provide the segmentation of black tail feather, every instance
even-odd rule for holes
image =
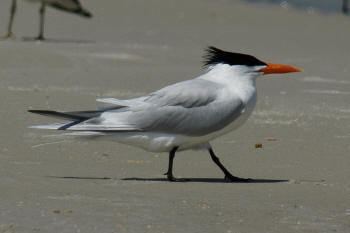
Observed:
[[[85,120],[78,120],[74,121],[64,125],[65,126],[61,126],[60,128],[57,129],[60,130],[65,130],[71,127],[72,126],[76,125],[84,121]]]
[[[94,117],[98,117],[102,112],[103,111],[87,111],[67,112],[60,112],[49,110],[28,110],[28,112],[57,118],[61,119],[77,121],[82,121],[87,120]]]

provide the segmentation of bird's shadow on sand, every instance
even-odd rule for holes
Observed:
[[[291,180],[279,179],[250,179],[246,182],[236,181],[231,182],[226,180],[222,178],[180,178],[175,182],[180,183],[248,183],[252,184],[257,183],[279,183],[288,182]],[[48,178],[61,179],[82,180],[112,180],[115,178],[107,177],[94,177],[74,176],[47,176]],[[168,182],[170,181],[166,178],[145,178],[132,177],[128,178],[123,178],[120,180],[127,181],[131,181],[152,182]]]
[[[182,183],[235,183],[276,183],[289,182],[289,180],[281,179],[249,179],[249,181],[245,182],[239,182],[241,181],[234,182],[228,181],[222,178],[180,178],[175,182]],[[115,178],[107,177],[95,177],[73,176],[47,176],[48,178],[61,179],[83,180],[111,180]],[[170,181],[166,178],[144,178],[132,177],[128,178],[123,178],[119,180],[128,181],[132,181],[153,182],[168,182]]]
[[[289,182],[289,180],[275,179],[249,179],[249,180],[245,182],[239,181],[228,181],[222,178],[180,178],[175,182],[186,183],[192,183],[190,182],[197,183],[276,183]],[[164,182],[169,182],[168,179],[164,178],[141,178],[134,177],[130,178],[124,178],[121,180],[128,181],[145,181]]]
[[[21,40],[24,42],[34,42],[51,43],[61,43],[81,44],[94,44],[97,42],[90,40],[77,39],[59,38],[45,38],[45,40],[37,40],[37,38],[35,37],[23,37]]]
[[[81,180],[111,180],[114,178],[106,177],[92,177],[76,176],[46,176],[47,178],[60,179],[64,179]]]

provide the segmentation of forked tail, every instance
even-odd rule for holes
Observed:
[[[92,118],[97,117],[104,111],[102,111],[96,110],[98,111],[85,111],[65,112],[61,112],[49,110],[28,110],[28,112],[47,116],[65,120],[68,120],[69,122],[62,123],[58,123],[46,125],[41,125],[31,126],[30,128],[46,129],[65,130],[74,125],[75,125]]]

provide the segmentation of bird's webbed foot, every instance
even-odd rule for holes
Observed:
[[[230,174],[226,174],[224,179],[229,182],[244,183],[248,183],[252,181],[252,179],[248,178],[242,178],[234,176]]]
[[[183,178],[177,178],[173,176],[174,175],[168,172],[164,173],[165,176],[166,174],[168,181],[173,182],[184,182],[189,181],[189,179]]]

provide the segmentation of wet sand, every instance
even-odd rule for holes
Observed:
[[[50,40],[46,43],[23,41],[22,37],[36,36],[37,30],[37,6],[20,1],[18,17],[15,23],[16,41],[0,41],[0,233],[39,232],[61,233],[82,232],[116,233],[133,232],[171,233],[180,232],[203,233],[222,232],[229,233],[350,232],[350,83],[349,72],[350,18],[339,15],[313,14],[277,7],[247,4],[236,1],[183,0],[175,1],[153,0],[143,1],[85,0],[84,5],[96,15],[91,21],[49,9],[47,17],[46,34]],[[256,110],[245,126],[213,142],[213,146],[225,165],[237,176],[252,178],[256,181],[248,184],[224,183],[222,175],[206,152],[190,151],[179,153],[175,160],[175,175],[193,179],[189,182],[169,183],[162,174],[167,168],[167,155],[145,152],[139,149],[111,142],[95,141],[76,141],[55,136],[55,132],[27,129],[28,125],[51,122],[48,118],[27,114],[28,109],[86,110],[96,108],[95,97],[127,98],[144,94],[169,84],[194,77],[202,72],[201,61],[204,47],[214,45],[227,50],[250,53],[266,61],[292,64],[304,69],[303,73],[284,76],[268,76],[258,81],[259,100]],[[0,1],[0,29],[5,32],[10,1]],[[257,143],[264,145],[259,150],[253,146]]]

